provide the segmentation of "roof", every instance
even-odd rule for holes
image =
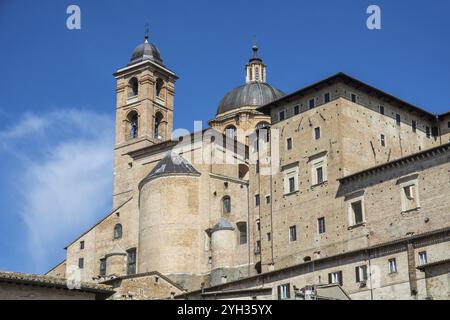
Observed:
[[[199,176],[200,174],[187,160],[180,155],[176,154],[175,152],[169,151],[156,165],[150,172],[139,184],[139,189],[147,182],[154,179],[164,176],[180,175],[187,176]]]
[[[371,86],[359,80],[344,73],[340,72],[327,78],[302,88],[273,101],[263,105],[256,109],[262,112],[268,112],[272,107],[277,105],[283,102],[289,102],[293,99],[299,96],[303,96],[307,94],[310,90],[315,90],[319,87],[325,85],[329,85],[336,82],[343,82],[347,84],[351,84],[357,87],[364,87],[367,92],[375,94],[379,96],[383,96],[387,100],[394,101],[400,104],[426,116],[435,118],[437,116],[429,112],[410,103],[400,99],[385,92],[381,90]]]
[[[144,43],[140,44],[133,50],[129,65],[141,62],[145,60],[149,60],[161,65],[163,65],[163,61],[162,61],[160,53],[158,49],[154,44],[150,43],[149,43],[147,39],[145,39]]]
[[[241,107],[248,106],[258,107],[280,98],[286,94],[281,91],[273,87],[269,84],[265,82],[250,82],[232,90],[225,95],[221,100],[218,106],[216,114],[221,114]]]
[[[223,230],[233,230],[235,229],[230,222],[226,219],[222,217],[216,225],[212,228],[212,232]]]
[[[60,262],[52,268],[46,272],[46,275],[60,266],[65,263],[66,263],[66,259],[64,259],[64,260]]]
[[[432,155],[436,153],[446,152],[446,151],[450,150],[450,143],[446,143],[441,145],[418,152],[398,159],[375,166],[369,168],[343,177],[338,179],[337,180],[343,183],[354,180],[358,178],[372,174],[382,171],[388,168],[397,167],[400,165],[409,163],[409,162],[427,157]]]
[[[450,258],[441,260],[438,261],[432,262],[418,266],[417,269],[423,271],[427,268],[434,267],[440,265],[450,264]]]
[[[149,272],[141,273],[130,275],[126,275],[117,277],[103,281],[102,283],[106,284],[116,282],[114,281],[121,280],[130,279],[143,277],[155,275],[163,279],[181,291],[186,291],[183,287],[166,276],[157,271],[153,271]]]
[[[31,285],[50,288],[55,288],[71,290],[68,285],[68,280],[66,279],[43,275],[30,274],[11,272],[0,272],[0,282],[9,283]],[[81,282],[79,287],[72,290],[76,290],[93,293],[109,294],[113,294],[115,292],[112,287],[108,285],[86,282]]]

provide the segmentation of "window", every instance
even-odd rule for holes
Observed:
[[[136,274],[136,249],[134,248],[127,251],[127,275],[131,275]]]
[[[255,80],[259,80],[259,68],[257,67],[255,67]]]
[[[379,106],[379,110],[380,114],[384,115],[385,113],[385,111],[384,106]]]
[[[325,227],[325,219],[326,218],[322,217],[318,219],[318,233],[320,234],[324,234],[326,230]]]
[[[450,128],[450,120],[448,123],[448,128]]]
[[[265,200],[266,198],[266,204],[270,204],[271,202],[271,196],[270,195],[266,195]]]
[[[365,265],[360,265],[362,266],[358,266],[355,268],[356,278],[356,282],[358,283],[365,282],[367,279],[367,266]]]
[[[261,226],[259,218],[256,222],[257,230],[260,231],[261,230]]]
[[[433,137],[437,137],[438,135],[438,127],[434,126],[432,128],[432,135]]]
[[[295,192],[295,177],[290,177],[289,180],[289,193]]]
[[[157,97],[161,97],[161,94],[163,86],[163,80],[159,78],[156,81],[156,87],[155,85],[156,95]]]
[[[80,241],[80,250],[83,250],[85,247],[85,241]]]
[[[281,300],[285,300],[290,299],[290,285],[289,283],[287,284],[279,285],[278,288],[278,299]]]
[[[255,241],[254,253],[256,254],[260,253],[261,249],[261,244],[260,240],[256,240],[258,241]]]
[[[120,224],[116,224],[114,228],[114,239],[118,239],[122,238],[122,225]]]
[[[100,276],[105,276],[106,274],[106,258],[102,258],[104,259],[100,259],[100,268],[99,272]]]
[[[415,120],[412,120],[412,132],[416,132],[417,126],[417,124]]]
[[[292,226],[290,227],[289,228],[289,241],[291,242],[295,242],[297,239],[296,226]]]
[[[399,126],[400,126],[401,122],[401,118],[400,114],[396,114],[396,125]]]
[[[255,206],[259,206],[260,204],[260,196],[261,195],[257,194],[255,196]]]
[[[298,115],[300,113],[300,109],[299,105],[295,105],[297,106],[294,106],[294,115]]]
[[[418,189],[417,180],[413,180],[415,181],[409,181],[405,183],[401,184],[401,192],[402,212],[405,212],[411,210],[417,209],[419,206],[418,192],[417,191]]]
[[[385,142],[385,136],[386,135],[382,134],[380,136],[380,142],[382,147],[385,147],[386,143]]]
[[[357,99],[357,95],[352,93],[351,96],[351,101],[355,103],[356,103]]]
[[[429,126],[426,126],[426,137],[429,138],[430,138],[431,135],[430,128]]]
[[[138,92],[138,83],[137,79],[133,77],[133,78],[130,79],[129,84],[129,92],[128,97],[132,97],[137,96]]]
[[[310,99],[308,103],[310,109],[314,108],[315,106],[315,99]]]
[[[271,234],[269,231],[267,234],[267,240],[270,241],[271,241]]]
[[[299,169],[297,163],[295,163],[295,165],[291,164],[288,168],[284,169],[283,170],[283,184],[284,194],[287,195],[297,191],[298,189],[298,173]]]
[[[292,148],[292,138],[288,138],[287,141],[287,150],[291,150]]]
[[[279,114],[279,121],[281,121],[285,120],[285,111],[280,111]]]
[[[79,258],[78,263],[78,267],[81,269],[85,268],[84,267],[84,258]]]
[[[256,173],[259,173],[260,171],[260,165],[259,160],[256,160],[256,166],[255,167]]]
[[[231,125],[231,126],[226,127],[225,132],[226,137],[233,139],[237,138],[236,137],[236,127]]]
[[[259,122],[256,127],[257,137],[259,140],[261,137],[265,137],[264,142],[269,142],[270,140],[270,126],[268,123],[264,122]]]
[[[394,258],[388,260],[389,272],[389,273],[393,274],[391,273],[396,273],[397,271],[397,266],[396,259]]]
[[[318,167],[317,169],[316,167],[316,184],[319,184],[323,183],[324,179],[323,181],[323,169],[322,167]]]
[[[329,284],[338,284],[342,286],[343,282],[342,271],[336,271],[338,272],[333,272],[328,274],[328,280]]]
[[[419,252],[419,265],[423,265],[427,264],[427,255],[426,251],[421,251],[423,252]]]
[[[239,244],[242,245],[246,244],[247,242],[247,226],[246,222],[238,222],[237,225],[236,223],[239,234]]]
[[[127,117],[129,125],[129,138],[131,138],[132,139],[137,137],[138,135],[138,115],[136,111],[131,111],[128,115]]]
[[[350,226],[356,226],[361,224],[365,222],[363,200],[364,199],[360,198],[356,200],[354,200],[349,203],[349,222]]]
[[[222,201],[223,203],[223,213],[230,213],[231,211],[231,200],[229,196],[225,196]]]
[[[316,140],[320,139],[321,134],[320,129],[320,127],[316,127],[314,130],[314,136]]]
[[[163,118],[163,117],[162,113],[158,112],[157,112],[155,116],[155,123],[154,132],[154,136],[156,139],[160,139],[162,138],[161,133],[161,126]]]
[[[330,92],[329,94],[328,92],[324,94],[324,103],[326,103],[330,102]]]

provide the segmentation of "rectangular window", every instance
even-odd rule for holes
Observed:
[[[396,114],[396,125],[399,126],[400,126],[401,122],[401,118],[400,114]]]
[[[294,115],[298,115],[300,113],[300,109],[299,105],[295,105],[297,106],[294,106]]]
[[[351,101],[355,103],[357,102],[357,95],[352,93],[351,96]]]
[[[286,112],[282,111],[280,112],[279,113],[279,121],[281,121],[285,120],[285,113]]]
[[[296,241],[297,239],[296,226],[292,226],[290,227],[289,228],[289,241],[292,242]]]
[[[318,219],[318,233],[320,234],[324,234],[326,230],[325,227],[325,219],[326,218],[322,217]]]
[[[353,201],[350,205],[351,217],[352,221],[351,221],[353,225],[357,225],[363,223],[364,221],[363,209],[362,200],[356,200],[358,201]]]
[[[295,192],[295,177],[290,177],[289,180],[289,193]]]
[[[320,139],[321,134],[320,129],[320,127],[316,127],[314,130],[314,136],[316,140]]]
[[[81,269],[85,268],[84,267],[84,258],[79,258],[78,263],[78,267]]]
[[[260,253],[261,249],[261,244],[260,240],[258,240],[255,242],[254,253],[256,254]]]
[[[83,250],[85,247],[85,241],[80,241],[80,250]]]
[[[285,300],[290,299],[290,285],[289,283],[287,284],[279,285],[278,288],[278,299],[281,300]]]
[[[367,279],[367,266],[365,265],[361,265],[363,266],[358,266],[355,268],[356,278],[356,282],[358,283],[365,282]]]
[[[430,127],[426,126],[426,137],[429,138],[430,138],[431,134],[430,129]]]
[[[134,248],[127,251],[127,275],[132,275],[136,274],[136,249]]]
[[[267,240],[270,241],[271,241],[271,234],[269,231],[267,234]]]
[[[310,109],[314,108],[315,106],[315,99],[310,99],[308,103]]]
[[[247,242],[247,224],[244,222],[239,222],[238,221],[237,226],[239,233],[239,244],[242,245],[246,244]]]
[[[433,137],[437,137],[438,135],[438,127],[434,126],[432,128],[432,135]]]
[[[380,114],[384,115],[385,113],[385,111],[384,106],[379,106],[379,110]]]
[[[416,180],[406,185],[405,184],[401,185],[402,189],[401,201],[402,203],[402,211],[404,212],[415,209],[419,208],[419,204],[417,190],[417,184],[416,186],[417,181]]]
[[[324,94],[324,103],[326,103],[330,102],[330,92],[329,94],[328,92]]]
[[[260,169],[260,167],[259,160],[256,160],[256,166],[255,167],[256,173],[259,173]]]
[[[255,196],[255,206],[259,206],[260,204],[260,196],[261,195],[257,194]]]
[[[386,143],[385,142],[385,136],[386,135],[382,134],[380,136],[380,142],[382,147],[385,147]]]
[[[318,167],[317,169],[316,167],[316,178],[317,184],[319,184],[323,183],[324,179],[323,178],[323,169],[322,167]]]
[[[100,271],[99,269],[100,276],[105,276],[106,274],[106,258],[102,258],[104,259],[100,259]]]
[[[266,195],[265,199],[266,197],[266,204],[270,204],[271,202],[271,196],[270,195]]]
[[[288,138],[287,141],[287,150],[291,150],[292,148],[292,138]]]
[[[342,271],[336,271],[338,272],[333,272],[328,274],[328,280],[329,284],[338,284],[342,286],[343,282]]]
[[[396,273],[397,271],[397,266],[396,259],[394,258],[388,260],[389,269],[389,273]]]
[[[419,264],[422,265],[428,264],[427,263],[427,255],[426,251],[421,251],[423,252],[419,252]]]
[[[412,132],[416,132],[417,126],[417,124],[415,120],[412,120]]]

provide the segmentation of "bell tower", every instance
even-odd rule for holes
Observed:
[[[116,117],[115,140],[114,180],[113,203],[114,207],[118,205],[128,197],[133,188],[131,175],[132,159],[126,154],[171,139],[173,128],[173,110],[174,104],[175,82],[178,78],[174,72],[170,70],[164,65],[158,48],[153,44],[149,42],[148,29],[146,28],[144,42],[140,44],[134,49],[129,63],[124,67],[117,70],[114,74],[116,81]]]

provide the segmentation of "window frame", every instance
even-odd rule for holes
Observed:
[[[358,227],[356,226],[364,225],[366,222],[366,215],[365,210],[364,195],[360,195],[362,196],[355,197],[348,200],[348,205],[347,205],[349,225],[349,228]],[[353,204],[358,203],[356,202],[361,202],[361,217],[362,221],[357,223],[356,218],[356,212],[354,211]]]
[[[325,92],[323,96],[323,99],[324,103],[329,103],[331,100],[331,96],[330,92]]]
[[[133,275],[137,273],[137,252],[136,248],[132,248],[127,250],[127,275]],[[130,256],[132,256],[134,257],[134,261],[132,262],[130,262]],[[130,272],[130,268],[133,267],[132,272]],[[135,255],[132,255],[133,254]]]
[[[326,221],[325,217],[321,217],[317,219],[318,227],[318,234],[321,235],[326,233]]]
[[[290,283],[288,283],[279,285],[278,284],[277,291],[278,300],[289,300],[290,298]]]
[[[293,225],[289,227],[289,243],[291,243],[296,242],[298,238],[297,237],[297,230],[296,225]]]
[[[222,212],[223,214],[227,214],[231,213],[232,210],[231,205],[231,197],[228,195],[226,195],[222,197]],[[226,204],[226,200],[228,204],[227,206]]]
[[[393,258],[388,259],[388,266],[389,274],[394,274],[398,273],[397,259],[395,257]]]
[[[419,261],[419,266],[426,265],[428,262],[428,258],[427,251],[422,251],[418,253]]]
[[[319,126],[320,127],[316,127],[314,128],[314,132],[313,134],[314,140],[319,140],[321,137],[321,127]]]

